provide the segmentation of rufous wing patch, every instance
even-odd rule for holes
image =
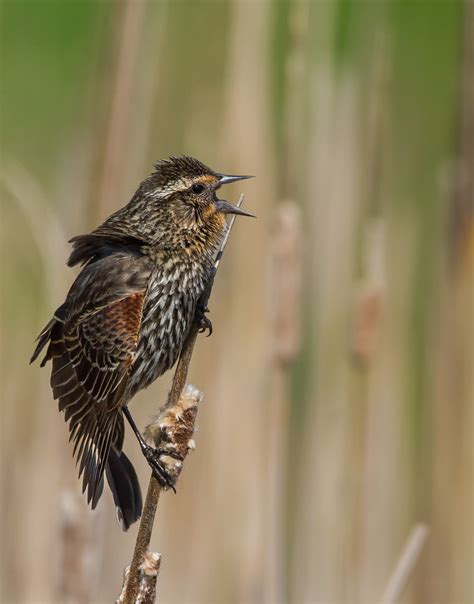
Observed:
[[[130,295],[123,299],[117,301],[110,304],[100,312],[104,325],[104,330],[115,334],[122,342],[122,346],[130,351],[130,364],[132,360],[132,353],[137,345],[142,317],[142,312],[145,292],[141,291]]]

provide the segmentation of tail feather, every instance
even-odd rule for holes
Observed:
[[[142,510],[142,497],[139,482],[134,467],[128,458],[123,452],[118,453],[113,446],[110,450],[106,467],[106,474],[109,486],[112,492],[116,508],[118,521],[124,531],[128,530],[131,525],[140,518]]]

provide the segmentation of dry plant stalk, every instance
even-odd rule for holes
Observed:
[[[270,348],[272,355],[270,388],[272,405],[268,409],[266,447],[268,463],[266,469],[266,495],[272,503],[266,514],[265,529],[266,554],[263,569],[263,601],[279,604],[284,601],[287,591],[285,571],[287,551],[285,529],[285,520],[287,513],[288,465],[289,435],[288,431],[290,402],[289,398],[291,373],[292,367],[301,349],[302,236],[301,210],[294,202],[288,201],[281,204],[278,208],[272,242],[270,274],[269,308],[271,344]]]
[[[140,578],[139,587],[135,602],[138,604],[153,604],[156,600],[156,585],[161,563],[161,554],[146,552],[140,567]],[[124,604],[126,595],[126,590],[128,583],[128,579],[131,567],[127,567],[124,574],[124,582],[121,594],[116,601],[116,604]]]
[[[123,156],[127,148],[126,139],[129,122],[131,101],[134,88],[134,75],[137,69],[137,64],[146,9],[146,3],[139,0],[126,0],[122,5],[123,15],[119,42],[114,52],[118,53],[117,65],[113,87],[112,99],[108,122],[105,135],[105,148],[103,153],[104,163],[99,184],[99,208],[105,215],[116,195],[120,172],[120,166],[124,166]]]
[[[300,323],[301,309],[302,273],[302,229],[300,208],[293,202],[288,201],[282,204],[278,209],[276,226],[273,238],[271,275],[272,279],[272,304],[271,308],[272,326],[272,351],[276,363],[284,366],[293,362],[299,353],[301,346],[301,327]]]
[[[429,528],[423,524],[417,524],[413,529],[402,552],[395,568],[386,587],[381,600],[382,604],[394,604],[398,602],[406,586],[424,545],[429,533]]]
[[[66,602],[84,603],[89,601],[89,595],[90,577],[86,567],[86,561],[91,552],[88,551],[87,534],[81,502],[75,493],[65,489],[60,496],[59,516],[60,532],[59,542],[60,554],[60,564],[58,582],[58,593],[59,601]]]
[[[195,388],[189,387],[183,392],[195,343],[200,327],[194,322],[184,343],[173,378],[167,401],[157,417],[147,428],[145,436],[155,442],[155,446],[162,452],[161,461],[171,476],[178,476],[181,471],[185,455],[194,445],[192,438],[197,411],[197,406],[202,396]],[[146,592],[148,598],[152,592],[155,599],[157,573],[154,577],[154,590],[146,589],[145,585],[150,583],[143,566],[151,538],[155,516],[161,490],[159,482],[152,472],[138,532],[133,556],[129,571],[125,571],[124,582],[119,600],[119,604],[148,604],[154,600],[138,599],[140,594]],[[235,214],[230,221],[221,245],[215,259],[215,270],[217,271],[235,220]],[[213,279],[208,287],[203,304],[206,308],[213,284]],[[240,195],[236,205],[241,206],[244,196]]]
[[[144,435],[146,440],[160,451],[160,458],[170,478],[176,483],[183,466],[183,461],[189,451],[194,449],[195,445],[192,439],[198,406],[202,400],[203,394],[196,388],[188,383],[183,391],[176,405],[172,406],[165,405],[159,414],[145,429]]]

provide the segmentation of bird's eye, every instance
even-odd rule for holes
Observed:
[[[194,183],[191,188],[193,193],[198,194],[202,193],[204,191],[205,187],[204,185],[199,183]]]

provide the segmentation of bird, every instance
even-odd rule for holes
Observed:
[[[142,514],[142,496],[136,471],[123,450],[126,417],[145,456],[162,487],[175,487],[160,461],[158,452],[145,442],[127,406],[138,391],[146,388],[176,363],[187,335],[194,321],[204,330],[212,331],[212,324],[207,316],[205,293],[214,276],[214,257],[226,230],[226,216],[230,214],[253,216],[216,195],[221,186],[251,177],[218,173],[191,156],[174,156],[157,162],[151,174],[142,181],[129,203],[114,213],[92,232],[71,238],[72,250],[67,263],[70,267],[83,266],[64,300],[40,334],[30,362],[34,362],[44,350],[41,368],[51,361],[51,389],[69,429],[69,437],[88,504],[94,510],[103,492],[105,475],[113,496],[117,517],[122,529],[127,530]]]

